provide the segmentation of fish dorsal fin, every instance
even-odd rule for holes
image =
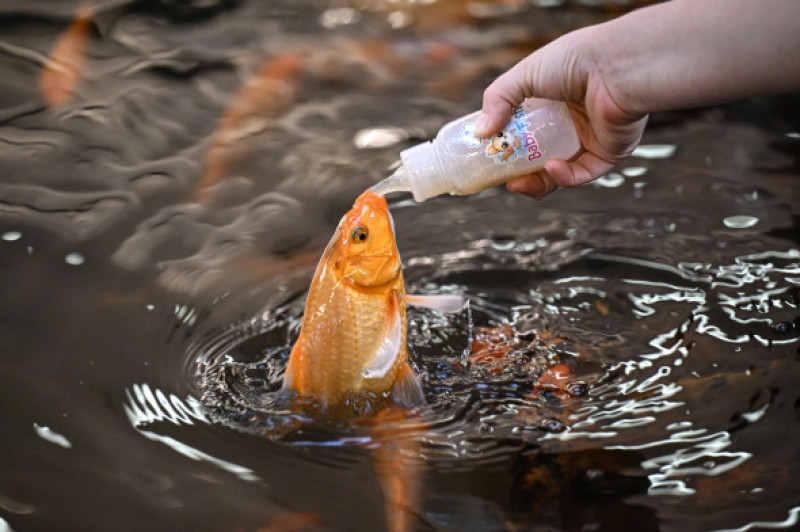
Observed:
[[[387,373],[394,365],[402,350],[403,335],[402,326],[402,319],[400,313],[400,306],[397,291],[392,291],[386,325],[383,338],[378,347],[373,360],[361,373],[362,377],[368,379],[375,379],[384,377]]]
[[[469,303],[469,299],[465,296],[457,294],[407,294],[405,299],[407,304],[423,308],[438,310],[445,313],[452,313],[459,312],[465,309]]]

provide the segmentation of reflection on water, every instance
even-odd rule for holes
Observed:
[[[470,310],[450,315],[409,308],[410,356],[422,379],[428,406],[378,432],[362,419],[331,423],[292,409],[276,394],[300,321],[310,276],[337,221],[359,193],[393,171],[400,151],[433,135],[444,122],[474,110],[488,81],[527,52],[568,29],[605,19],[631,7],[628,2],[343,2],[159,2],[95,1],[90,12],[78,2],[0,3],[0,88],[0,343],[3,356],[0,530],[106,530],[112,520],[118,530],[381,530],[386,526],[381,467],[373,458],[387,452],[397,467],[421,472],[407,510],[418,530],[617,530],[748,530],[798,527],[800,298],[799,108],[796,96],[751,100],[729,106],[653,116],[643,143],[627,161],[595,183],[536,202],[495,189],[468,198],[438,198],[419,205],[400,194],[390,197],[409,292],[468,294]]]

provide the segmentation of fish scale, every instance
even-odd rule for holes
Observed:
[[[405,342],[395,367],[382,378],[367,383],[359,389],[351,385],[359,380],[362,369],[370,363],[384,332],[386,320],[387,295],[365,293],[337,280],[328,268],[312,284],[306,308],[324,308],[324,312],[314,312],[304,325],[304,336],[297,341],[302,350],[302,362],[298,365],[301,393],[324,396],[334,403],[349,391],[360,392],[380,392],[390,388],[400,364],[405,360]],[[406,324],[405,309],[401,307],[402,329],[404,334]],[[399,281],[401,301],[403,295],[401,275]]]

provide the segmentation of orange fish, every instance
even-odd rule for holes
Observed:
[[[299,82],[304,66],[305,58],[302,53],[290,53],[265,61],[261,67],[243,87],[223,115],[213,136],[205,165],[204,174],[192,193],[192,200],[200,200],[206,190],[225,178],[229,171],[229,166],[233,158],[232,150],[242,139],[259,132],[268,127],[271,119],[278,117],[294,104],[297,96]]]
[[[45,64],[39,80],[39,90],[46,104],[51,107],[61,106],[69,102],[82,75],[87,57],[87,50],[93,12],[92,3],[87,1],[81,4],[76,17],[68,29],[58,41]]]
[[[464,307],[464,298],[456,295],[411,296],[406,294],[400,258],[395,241],[393,221],[384,198],[368,190],[358,198],[353,207],[341,220],[319,263],[309,290],[300,335],[292,350],[282,388],[316,401],[323,410],[348,403],[358,398],[372,398],[406,407],[425,404],[424,396],[417,377],[409,365],[406,338],[406,302],[446,311],[456,311]]]

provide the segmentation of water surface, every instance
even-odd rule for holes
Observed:
[[[1,349],[0,530],[383,530],[384,504],[370,451],[378,443],[356,425],[308,423],[284,432],[268,401],[296,335],[310,276],[335,224],[359,193],[391,172],[401,150],[431,137],[444,122],[476,109],[485,84],[528,51],[564,31],[616,15],[632,6],[592,2],[437,2],[412,6],[371,3],[165,1],[95,2],[79,79],[66,103],[50,105],[38,90],[42,67],[78,10],[78,2],[0,3],[0,88],[0,343]],[[469,198],[438,198],[418,205],[403,195],[390,196],[409,291],[466,293],[471,314],[409,310],[409,340],[430,407],[403,435],[420,443],[420,453],[407,459],[423,470],[420,503],[412,509],[418,530],[744,530],[795,528],[800,512],[800,369],[800,113],[796,94],[653,117],[638,152],[596,183],[535,201],[496,188]],[[481,364],[468,356],[476,333],[506,330],[507,361]],[[571,394],[544,393],[535,383],[549,368],[562,364],[573,369]]]

